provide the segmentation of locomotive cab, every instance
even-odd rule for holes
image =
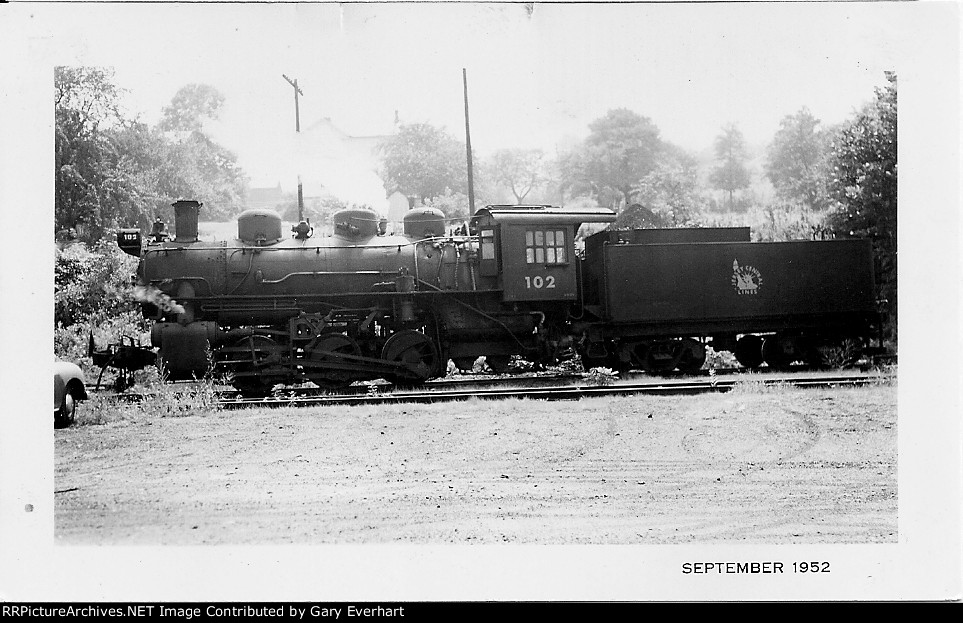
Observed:
[[[504,302],[517,302],[559,300],[576,300],[578,296],[578,282],[575,249],[575,233],[583,222],[613,222],[616,214],[606,209],[568,209],[542,205],[532,206],[488,206],[477,211],[470,224],[479,237],[479,273],[483,276],[497,276]]]

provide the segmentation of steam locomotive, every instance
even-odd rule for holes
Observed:
[[[583,223],[612,223],[616,215],[608,209],[563,208],[544,205],[490,206],[478,209],[464,229],[448,232],[444,214],[432,208],[414,208],[404,218],[402,233],[388,234],[384,219],[368,209],[347,209],[333,215],[334,234],[316,237],[309,222],[303,220],[286,233],[279,215],[267,210],[247,210],[239,216],[235,241],[207,242],[198,239],[199,201],[177,201],[173,237],[158,226],[147,236],[128,228],[117,233],[121,249],[140,258],[137,277],[145,296],[142,313],[153,322],[151,343],[170,380],[198,378],[212,371],[227,373],[238,390],[251,395],[268,393],[275,385],[308,382],[333,390],[357,381],[383,378],[402,385],[415,385],[445,374],[449,360],[466,370],[482,355],[495,372],[505,371],[514,356],[545,364],[578,353],[586,365],[657,372],[699,370],[706,362],[706,347],[732,351],[743,367],[784,366],[798,360],[816,362],[827,347],[855,344],[867,348],[881,325],[875,299],[873,257],[869,240],[841,240],[768,243],[750,242],[749,228],[604,230],[576,245],[576,234]]]

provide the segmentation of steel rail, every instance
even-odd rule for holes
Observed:
[[[621,383],[606,385],[595,385],[584,383],[565,386],[498,388],[456,389],[437,391],[415,391],[407,390],[387,392],[374,391],[364,394],[347,394],[292,397],[240,398],[223,399],[218,405],[226,409],[253,407],[310,406],[327,405],[367,405],[393,403],[426,403],[467,400],[473,398],[491,400],[512,398],[546,400],[576,400],[588,397],[627,395],[690,395],[704,393],[721,393],[730,391],[739,383],[749,380],[761,382],[768,386],[781,385],[810,388],[825,387],[857,386],[881,382],[881,377],[866,375],[835,375],[823,377],[806,377],[778,376],[763,378],[738,378],[670,381],[662,380],[640,383]]]

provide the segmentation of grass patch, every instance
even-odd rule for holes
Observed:
[[[80,426],[101,425],[126,421],[149,421],[153,419],[168,417],[181,417],[215,412],[219,410],[216,394],[216,386],[213,380],[204,379],[194,382],[173,384],[151,379],[144,385],[136,385],[128,394],[116,395],[107,395],[91,392],[88,400],[82,403],[77,413],[76,424]]]
[[[774,382],[767,382],[762,379],[756,379],[750,378],[735,381],[729,393],[742,395],[753,394],[762,394],[783,393],[793,388],[790,385],[782,381]]]

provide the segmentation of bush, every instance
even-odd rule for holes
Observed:
[[[77,426],[100,425],[129,421],[145,422],[164,417],[178,417],[207,414],[218,410],[215,384],[208,379],[190,383],[169,384],[162,382],[155,367],[139,373],[141,379],[134,388],[134,392],[140,395],[140,400],[131,400],[111,395],[91,393],[90,398],[82,403],[77,413]]]
[[[97,349],[113,343],[131,343],[145,346],[149,341],[148,324],[141,314],[133,293],[132,276],[136,273],[137,259],[122,252],[113,241],[103,240],[92,247],[80,242],[56,249],[54,295],[55,315],[54,350],[56,357],[79,364],[88,375],[100,374],[88,355],[88,345],[92,332]],[[97,378],[92,375],[91,384]]]
[[[109,318],[121,316],[125,312],[136,310],[131,280],[136,271],[137,259],[124,253],[112,241],[102,240],[91,248],[83,243],[75,243],[57,249],[55,264],[55,325],[66,327],[82,323],[99,323]]]
[[[57,326],[54,331],[54,353],[58,358],[75,363],[83,369],[88,376],[88,382],[92,384],[97,379],[90,374],[99,374],[100,369],[95,367],[88,353],[90,335],[93,334],[96,349],[103,349],[109,344],[130,344],[132,340],[134,345],[147,346],[150,342],[149,331],[143,318],[139,312],[127,311],[115,317],[108,318],[99,323],[88,322],[71,325],[67,327]]]
[[[761,206],[752,206],[742,213],[731,212],[722,214],[705,213],[696,217],[695,221],[704,227],[726,227],[749,226],[753,240],[766,242],[800,240],[809,240],[827,233],[822,223],[824,215],[799,204],[777,202]]]
[[[603,367],[593,367],[584,374],[583,377],[587,384],[594,386],[607,386],[615,383],[618,377],[618,373],[609,368]]]
[[[737,368],[739,365],[733,353],[725,350],[717,351],[710,346],[706,346],[706,362],[703,367],[704,369],[713,370]]]
[[[821,357],[825,365],[830,368],[837,370],[853,366],[857,363],[862,353],[862,348],[860,344],[853,340],[846,340],[841,344],[818,348]]]

